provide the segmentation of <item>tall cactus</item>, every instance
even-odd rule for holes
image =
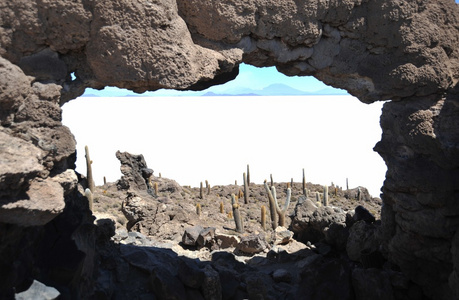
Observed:
[[[207,192],[207,195],[210,195],[211,188],[209,183],[208,180],[205,180]]]
[[[200,182],[200,197],[199,195],[200,199],[203,199],[203,184],[204,183]]]
[[[243,172],[244,188],[244,203],[247,204],[248,204],[248,177],[245,172],[244,174]]]
[[[199,216],[201,216],[202,210],[201,205],[202,204],[198,203],[196,205],[196,214]]]
[[[224,206],[223,202],[220,202],[220,213],[222,213],[223,215],[224,211]]]
[[[95,185],[92,172],[92,161],[90,158],[88,146],[85,146],[85,154],[87,170],[87,177],[88,187],[93,194],[95,191]]]
[[[320,193],[318,192],[316,192],[316,203],[319,205],[321,205]]]
[[[244,232],[243,231],[242,226],[242,222],[239,209],[239,205],[236,197],[233,193],[231,196],[233,215],[236,227],[236,231],[240,233]]]
[[[291,195],[291,188],[287,188],[287,195],[285,203],[283,209],[280,208],[277,199],[276,190],[273,185],[270,189],[265,179],[264,185],[267,192],[270,206],[270,210],[273,230],[275,230],[278,225],[285,227],[285,217],[290,203]]]
[[[87,198],[89,206],[89,208],[92,212],[93,208],[93,194],[89,188],[86,188],[85,191],[85,197]]]
[[[323,199],[323,205],[325,206],[329,206],[329,202],[328,187],[327,185],[324,186]]]
[[[158,196],[158,183],[156,182],[155,181],[154,186],[155,195]]]
[[[261,225],[264,231],[265,229],[266,231],[266,208],[263,204],[261,207]]]

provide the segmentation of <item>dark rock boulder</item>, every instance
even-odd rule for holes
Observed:
[[[338,259],[326,260],[321,258],[311,261],[308,265],[300,274],[301,277],[296,299],[318,300],[323,299],[349,300],[354,299],[354,294],[352,284],[352,270],[349,261],[342,259]]]
[[[196,226],[188,227],[186,228],[184,233],[182,237],[182,242],[184,245],[191,246],[196,246],[199,237],[204,228],[203,227],[199,225],[194,225]]]
[[[134,190],[147,191],[149,187],[147,186],[149,178],[153,175],[153,171],[149,169],[143,155],[134,155],[127,152],[123,152],[117,151],[116,156],[121,164],[120,170],[123,175],[117,183],[118,188],[121,189],[127,190],[130,188]]]
[[[390,274],[382,270],[374,269],[361,269],[357,268],[352,271],[352,281],[353,287],[355,292],[356,300],[377,299],[386,300],[395,300],[394,295],[392,287],[390,278]]]
[[[362,220],[368,223],[370,223],[375,222],[375,218],[373,214],[372,214],[364,207],[360,205],[355,208],[354,221],[360,221]]]
[[[375,225],[366,223],[365,221],[359,221],[352,226],[349,231],[349,235],[346,246],[346,250],[348,255],[351,260],[356,261],[360,261],[362,252],[365,251],[369,253],[375,251],[379,251],[381,242],[382,241],[378,240],[376,232],[377,228]]]
[[[308,242],[315,243],[322,240],[341,249],[344,248],[347,240],[348,232],[346,224],[346,215],[341,209],[330,207],[317,207],[309,198],[304,200],[296,205],[294,215],[291,226],[297,240],[306,244]]]
[[[236,249],[236,251],[239,251],[248,254],[253,254],[263,252],[266,248],[267,250],[268,245],[265,239],[265,235],[262,233],[258,234],[252,234],[245,236],[241,236],[241,241],[237,244]]]

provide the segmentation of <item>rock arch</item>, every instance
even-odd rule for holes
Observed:
[[[77,179],[65,170],[74,168],[75,143],[69,130],[61,125],[59,105],[82,94],[86,87],[101,88],[110,85],[142,92],[161,88],[198,89],[230,80],[236,76],[239,63],[244,62],[258,66],[275,66],[286,75],[312,75],[330,85],[345,89],[366,103],[382,100],[393,100],[385,105],[381,119],[383,137],[375,148],[385,160],[388,170],[383,189],[383,231],[384,249],[389,258],[416,282],[423,285],[428,295],[446,299],[459,295],[459,205],[459,116],[459,7],[452,0],[430,1],[387,0],[381,1],[349,0],[340,1],[256,0],[201,1],[197,0],[163,0],[153,1],[101,0],[20,1],[14,0],[0,3],[0,137],[2,168],[0,172],[1,222],[25,226],[43,225],[63,211],[64,195],[74,187]],[[43,197],[39,190],[45,190],[49,193]]]

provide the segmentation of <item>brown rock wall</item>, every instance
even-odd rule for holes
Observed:
[[[230,80],[237,75],[237,64],[244,62],[258,66],[274,66],[287,75],[312,75],[330,85],[345,89],[365,103],[388,99],[393,101],[385,104],[381,121],[384,136],[375,148],[387,162],[388,170],[383,190],[382,233],[386,255],[416,282],[425,286],[425,292],[435,298],[451,299],[453,291],[458,291],[457,232],[459,217],[457,206],[459,179],[458,85],[459,70],[459,7],[451,0],[433,1],[413,1],[393,0],[375,1],[353,0],[338,1],[250,0],[205,1],[189,0],[132,1],[50,0],[31,1],[0,1],[0,132],[2,137],[0,158],[9,166],[0,172],[0,221],[24,225],[33,225],[16,220],[8,209],[18,200],[26,211],[40,201],[30,187],[45,185],[70,168],[74,168],[75,142],[69,130],[61,124],[61,111],[59,105],[82,94],[86,87],[101,88],[108,85],[131,89],[138,92],[162,88],[199,89]],[[62,209],[62,190],[50,182],[50,199],[57,199],[55,207],[47,210],[59,213]],[[68,183],[61,182],[61,186],[75,186],[69,176]],[[22,163],[15,164],[14,160],[23,157]]]

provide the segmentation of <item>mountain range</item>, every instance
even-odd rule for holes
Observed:
[[[291,96],[314,95],[349,95],[345,90],[329,87],[316,91],[305,91],[294,88],[286,84],[276,83],[260,89],[253,89],[245,87],[240,87],[232,88],[219,92],[208,91],[206,92],[165,90],[161,90],[153,92],[147,92],[143,94],[138,94],[128,91],[127,94],[122,95],[121,92],[126,92],[126,90],[120,90],[103,92],[94,90],[88,90],[82,97],[148,97],[155,96],[164,97],[173,96],[171,97],[180,96],[255,96]]]
[[[211,92],[206,92],[201,96],[289,96],[312,95],[346,95],[348,94],[345,90],[333,88],[332,87],[323,89],[317,91],[309,92],[301,90],[296,89],[288,85],[284,84],[276,83],[277,84],[272,84],[260,90],[256,90],[248,88],[233,88],[219,93]]]

